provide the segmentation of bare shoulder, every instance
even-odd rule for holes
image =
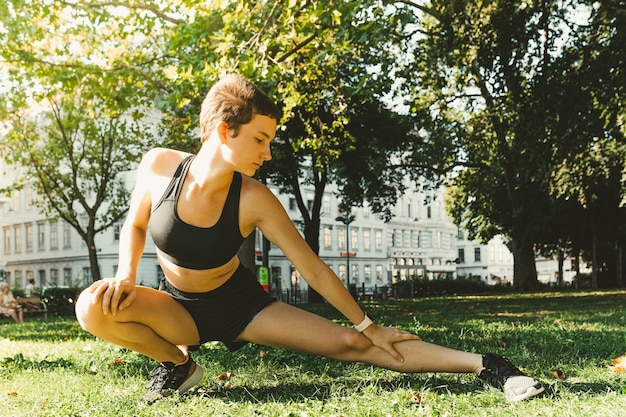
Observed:
[[[255,179],[242,175],[242,184],[240,206],[240,215],[243,221],[242,224],[243,228],[251,230],[259,225],[268,215],[273,216],[281,216],[284,210],[280,202],[272,192],[266,185]]]
[[[139,166],[140,173],[147,176],[158,176],[171,177],[183,159],[190,155],[189,153],[165,148],[154,148],[145,153]]]

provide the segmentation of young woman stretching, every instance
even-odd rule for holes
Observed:
[[[539,382],[525,375],[505,358],[492,354],[483,355],[450,349],[422,341],[418,336],[394,328],[378,326],[367,317],[331,269],[312,251],[290,220],[279,201],[266,186],[251,178],[264,162],[271,159],[270,144],[275,135],[280,113],[274,103],[250,81],[238,75],[228,75],[212,86],[202,106],[200,120],[202,146],[197,155],[166,149],[153,149],[141,161],[127,219],[120,235],[119,268],[115,277],[95,282],[79,296],[76,306],[77,317],[82,327],[96,336],[154,359],[160,363],[151,374],[153,378],[145,400],[149,401],[177,392],[184,393],[201,380],[204,371],[189,355],[188,346],[218,340],[234,351],[249,342],[299,351],[343,361],[358,361],[402,372],[438,372],[471,373],[503,391],[509,400],[519,400],[535,396],[544,390]],[[241,244],[256,228],[281,249],[310,285],[356,326],[349,328],[275,300],[265,293],[252,272],[242,267],[236,254]],[[150,230],[165,277],[157,290],[135,285],[136,269],[143,251],[149,224]]]

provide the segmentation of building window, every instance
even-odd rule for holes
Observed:
[[[38,222],[37,225],[38,246],[38,249],[41,250],[45,249],[45,223],[41,222]]]
[[[295,198],[289,198],[289,210],[291,211],[295,211],[297,210],[297,206]]]
[[[91,267],[83,267],[82,271],[83,279],[83,284],[87,285],[88,283],[92,281]]]
[[[323,213],[330,213],[331,211],[331,200],[329,195],[324,195],[323,200]]]
[[[432,209],[429,205],[427,208],[427,217],[428,219],[432,218]]]
[[[465,261],[465,252],[463,248],[459,248],[458,251],[458,257],[459,263],[464,263]]]
[[[20,253],[21,251],[21,244],[22,246],[21,239],[21,228],[19,225],[15,225],[14,228],[14,238],[15,236],[14,245],[14,249],[15,253]]]
[[[11,243],[11,237],[10,228],[7,227],[3,229],[3,233],[4,237],[3,236],[4,246],[4,253],[6,254],[10,253]]]
[[[72,269],[70,268],[64,268],[63,271],[63,284],[67,286],[71,286],[72,282]]]
[[[351,228],[350,231],[351,238],[350,243],[350,250],[356,250],[359,248],[358,235],[358,230],[355,228]]]
[[[71,248],[71,232],[70,225],[67,223],[63,223],[63,248],[66,249]]]
[[[346,265],[344,264],[340,264],[338,270],[338,275],[341,281],[345,284],[346,284]]]
[[[122,226],[121,224],[116,224],[113,226],[114,240],[115,241],[119,241],[120,237],[121,230]]]
[[[58,284],[58,270],[56,269],[51,269],[50,272],[50,284],[53,286],[57,286]]]
[[[25,226],[26,251],[32,251],[33,247],[33,228],[32,223],[26,223]]]
[[[350,277],[351,283],[355,284],[359,282],[359,265],[357,264],[351,264],[351,273]]]
[[[476,247],[475,249],[474,247],[474,258],[475,262],[480,262],[481,260],[481,249],[480,247]]]
[[[332,230],[330,226],[324,226],[323,232],[324,246],[325,249],[331,249],[332,247]]]
[[[275,291],[282,291],[283,288],[282,273],[281,267],[277,265],[272,265],[270,269],[271,285]]]
[[[383,245],[382,238],[383,234],[381,229],[376,229],[375,232],[375,250],[378,251],[382,251],[383,247]]]
[[[376,283],[382,283],[383,281],[383,266],[381,265],[376,265]]]
[[[41,287],[39,288],[46,286],[46,271],[44,270],[39,270],[38,273],[39,278],[39,282],[38,287]]]
[[[364,242],[363,249],[366,251],[371,251],[371,229],[365,228],[367,229],[363,229],[363,244]]]
[[[50,224],[50,249],[57,249],[58,247],[58,226],[57,228],[58,223],[56,221],[51,223]]]
[[[370,284],[371,282],[371,265],[364,265],[364,281],[366,284]]]
[[[344,227],[338,227],[338,248],[341,249],[345,249],[346,247],[346,228]]]
[[[400,230],[394,230],[393,233],[393,239],[392,237],[394,247],[402,247],[402,231]]]
[[[34,272],[35,271],[30,270],[26,271],[26,283],[27,283],[32,279],[34,279]]]
[[[16,270],[15,273],[14,281],[12,285],[18,286],[22,286],[22,271],[20,270]]]

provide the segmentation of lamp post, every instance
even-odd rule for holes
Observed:
[[[343,223],[346,227],[346,246],[347,250],[346,269],[346,282],[348,290],[350,290],[350,244],[349,225],[355,220],[355,216],[350,214],[350,211],[348,211],[341,216],[336,217],[336,221]]]

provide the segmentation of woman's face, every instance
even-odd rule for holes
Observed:
[[[236,137],[229,137],[227,142],[228,148],[231,150],[230,155],[231,162],[235,164],[237,170],[246,175],[251,176],[260,168],[265,161],[271,160],[271,155],[270,144],[276,134],[277,123],[274,119],[267,116],[259,115],[254,115],[250,122],[241,126]]]

